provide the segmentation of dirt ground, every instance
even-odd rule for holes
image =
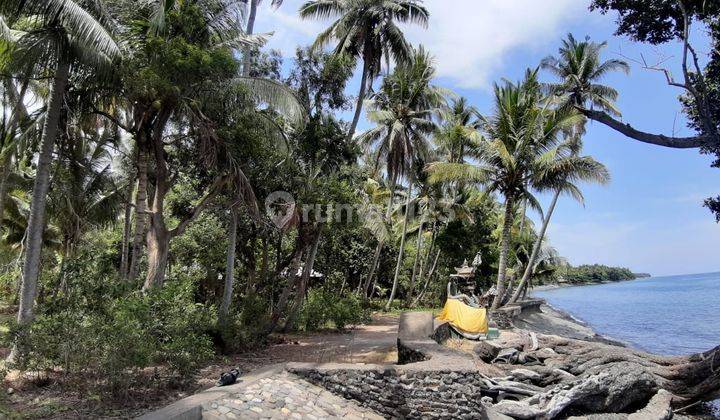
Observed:
[[[204,389],[214,386],[221,373],[237,366],[246,372],[269,365],[284,362],[308,362],[395,363],[397,359],[396,344],[398,315],[375,314],[370,324],[353,327],[344,332],[332,331],[322,331],[310,334],[285,334],[272,336],[272,345],[259,350],[230,356],[219,357],[211,361],[188,383],[161,387],[152,385],[162,373],[155,369],[149,369],[144,373],[147,378],[147,386],[129,390],[124,398],[112,401],[91,387],[78,384],[68,385],[60,374],[25,374],[21,376],[16,372],[8,372],[0,392],[0,418],[25,419],[112,418],[130,418],[166,405]]]

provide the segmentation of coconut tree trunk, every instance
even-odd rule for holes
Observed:
[[[230,209],[230,216],[228,234],[228,246],[227,251],[224,289],[222,302],[219,311],[219,318],[222,320],[226,320],[229,314],[233,291],[235,258],[237,235],[237,215],[235,209]]]
[[[5,202],[8,190],[8,182],[11,171],[11,162],[12,154],[8,153],[6,157],[3,160],[2,165],[2,169],[0,173],[0,229],[2,226],[4,218],[4,214]]]
[[[422,282],[425,277],[426,270],[432,256],[434,250],[435,238],[436,240],[435,222],[431,229],[432,232],[431,241],[426,254],[422,261],[421,266],[420,272],[418,277],[418,281]],[[430,276],[428,276],[423,285],[422,289],[416,298],[413,302],[411,306],[416,306],[419,302],[422,296],[425,292],[429,283]],[[437,261],[437,257],[439,256],[439,251],[436,256],[435,261],[433,267]]]
[[[416,306],[421,300],[424,296],[435,271],[440,253],[440,250],[438,249],[435,256],[432,267],[429,271],[422,290],[418,295],[413,303],[413,306]]]
[[[496,309],[499,307],[505,292],[506,285],[507,260],[510,243],[511,230],[513,222],[513,211],[514,201],[511,197],[507,197],[506,200],[505,207],[504,222],[501,237],[501,246],[498,265],[497,294],[493,301],[491,309]]]
[[[370,297],[368,294],[368,288],[372,283],[373,287],[375,283],[374,277],[378,268],[379,261],[385,242],[384,240],[380,240],[377,245],[372,264],[370,268],[370,272],[367,279],[364,287],[365,291],[363,295],[363,299],[365,300]],[[391,183],[390,188],[389,200],[387,208],[385,217],[388,222],[388,225],[391,225],[390,221],[392,212],[392,207],[394,199],[394,183]]]
[[[259,0],[250,0],[249,10],[247,24],[245,32],[249,35],[253,34]],[[249,46],[244,49],[243,54],[243,65],[242,70],[243,72],[243,76],[249,76],[250,72],[251,62],[251,54],[252,50]]]
[[[382,249],[384,245],[384,241],[379,241],[375,251],[371,266],[370,267],[370,271],[366,280],[363,287],[363,293],[362,295],[364,301],[368,298],[368,289],[371,284],[377,268]]]
[[[145,232],[147,215],[147,194],[148,170],[147,153],[142,145],[142,141],[138,141],[137,172],[137,189],[135,203],[135,222],[132,246],[131,259],[127,275],[128,281],[133,281],[137,278],[139,271],[140,260],[142,256],[143,246],[144,245],[143,238]]]
[[[305,251],[305,247],[303,244],[299,243],[293,257],[292,262],[288,270],[288,282],[284,288],[272,313],[270,321],[265,331],[265,335],[272,333],[278,325],[280,318],[286,307],[292,290],[296,287],[299,277],[296,275],[301,261],[301,258]]]
[[[127,195],[125,201],[123,234],[121,252],[120,274],[122,278],[127,278],[129,265],[129,255],[130,243],[131,227],[132,205],[133,188],[132,183],[129,183],[127,191]]]
[[[304,266],[301,279],[296,297],[282,332],[287,332],[293,329],[304,300],[308,287],[321,237],[321,231],[318,231],[314,242],[308,254],[308,256]]]
[[[42,137],[40,143],[36,177],[34,182],[30,213],[26,235],[26,243],[24,248],[25,256],[22,273],[19,306],[17,320],[19,326],[26,326],[32,322],[34,315],[34,302],[36,295],[41,259],[43,233],[45,226],[45,210],[50,181],[50,173],[53,151],[58,128],[64,93],[67,85],[70,67],[68,62],[60,60],[55,71],[54,79],[50,91]],[[12,353],[17,353],[17,346]]]
[[[510,300],[510,302],[514,302],[518,300],[529,279],[533,274],[533,267],[536,260],[544,238],[546,231],[555,208],[561,191],[557,190],[554,195],[550,205],[547,211],[540,231],[533,246],[533,248],[528,262],[522,278],[517,289]]]
[[[422,221],[421,222],[418,229],[416,244],[416,254],[414,259],[413,268],[408,293],[406,297],[406,301],[409,306],[412,300],[412,295],[414,291],[415,286],[416,276],[418,266],[419,258],[421,254],[423,226]]]
[[[385,311],[389,311],[397,290],[400,271],[402,265],[404,253],[404,249],[408,223],[410,208],[410,204],[412,193],[412,182],[408,188],[406,200],[406,206],[405,210],[399,251],[393,280],[393,284],[388,301],[385,306]]]
[[[349,132],[347,137],[348,141],[353,139],[362,111],[363,102],[365,98],[367,89],[368,81],[370,70],[370,63],[369,59],[365,58],[363,62],[363,67],[360,85],[355,112]]]

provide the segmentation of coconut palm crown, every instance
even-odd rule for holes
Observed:
[[[429,13],[419,0],[311,0],[301,6],[299,13],[302,18],[315,19],[338,18],[327,29],[318,35],[314,44],[314,48],[323,48],[335,40],[337,44],[334,50],[335,54],[349,55],[363,60],[362,76],[355,113],[348,135],[349,139],[353,136],[358,123],[367,90],[371,87],[372,81],[380,72],[383,57],[388,62],[392,59],[397,63],[404,63],[412,57],[412,49],[397,23],[412,23],[427,27]]]
[[[473,142],[473,146],[467,153],[479,163],[455,163],[445,162],[429,164],[427,169],[431,175],[430,180],[434,182],[466,181],[485,184],[487,190],[499,192],[505,199],[505,213],[501,238],[501,249],[498,273],[497,296],[493,304],[494,309],[498,307],[505,291],[505,278],[511,229],[515,212],[513,207],[522,200],[526,200],[530,206],[541,212],[540,204],[530,190],[542,191],[555,190],[562,186],[570,195],[581,196],[580,190],[572,183],[580,180],[595,179],[599,171],[606,178],[607,172],[602,165],[590,157],[576,155],[580,143],[571,136],[571,140],[565,141],[582,120],[582,116],[570,107],[549,108],[538,81],[537,70],[527,70],[524,80],[518,83],[507,82],[494,88],[495,104],[492,115],[483,118],[480,127],[486,138]]]

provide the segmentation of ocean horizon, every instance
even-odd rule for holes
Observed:
[[[564,287],[532,292],[533,296],[545,299],[548,303],[587,324],[599,334],[622,342],[633,348],[664,355],[681,355],[705,351],[720,345],[720,323],[716,321],[720,310],[720,272],[705,273],[650,277],[611,283]]]

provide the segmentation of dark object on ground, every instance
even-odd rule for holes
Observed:
[[[241,373],[239,368],[234,368],[228,372],[221,373],[218,383],[217,381],[217,386],[225,386],[234,384],[237,380]]]

